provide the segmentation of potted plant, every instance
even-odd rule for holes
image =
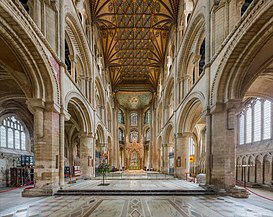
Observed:
[[[110,171],[110,167],[106,160],[107,159],[102,159],[102,160],[98,167],[98,172],[102,174],[103,178],[103,182],[102,185],[108,185],[105,183],[105,179],[106,173],[109,173]]]

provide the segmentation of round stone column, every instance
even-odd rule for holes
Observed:
[[[89,179],[94,176],[94,171],[93,167],[94,167],[93,163],[93,159],[94,153],[93,155],[94,149],[94,136],[91,134],[82,134],[80,138],[80,157],[81,161],[80,165],[81,171],[81,177],[84,179]]]

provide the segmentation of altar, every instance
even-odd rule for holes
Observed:
[[[141,144],[140,143],[132,142],[134,143],[127,144],[126,147],[126,160],[125,169],[130,170],[138,170],[142,169],[143,165],[143,148]]]
[[[130,161],[129,170],[138,170],[140,169],[139,160],[138,154],[136,150],[135,149],[132,153],[131,151]]]

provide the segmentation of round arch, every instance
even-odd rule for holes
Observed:
[[[6,13],[13,22],[18,24],[16,29],[11,29],[9,25],[2,19],[0,21],[0,48],[1,46],[0,61],[1,65],[13,78],[22,90],[27,98],[38,98],[58,104],[60,99],[59,92],[59,85],[57,80],[57,76],[59,72],[54,69],[50,63],[51,62],[58,62],[53,57],[49,58],[40,44],[40,43],[33,34],[33,31],[28,31],[29,24],[25,23],[24,28],[19,24],[21,23],[28,22],[20,19],[20,16],[10,16]],[[24,35],[24,40],[20,39],[19,35]],[[0,13],[5,13],[4,11]]]
[[[184,36],[185,38],[178,54],[177,58],[179,62],[178,63],[178,75],[179,77],[183,77],[187,72],[187,64],[185,64],[189,62],[189,59],[188,59],[191,54],[193,48],[192,45],[194,44],[198,37],[198,34],[200,34],[200,32],[204,32],[205,20],[205,16],[204,14],[200,12],[201,13],[197,14],[192,22],[191,21],[188,27],[190,29],[186,32],[189,32]]]
[[[82,129],[81,130],[85,133],[92,133],[94,128],[92,126],[93,121],[89,110],[89,106],[88,104],[82,96],[77,92],[71,91],[65,96],[64,105],[64,109],[67,110],[68,110],[68,108],[69,104],[73,105],[78,112],[78,115],[81,121],[82,127],[81,125]]]
[[[96,135],[97,135],[96,137],[98,140],[99,138],[101,143],[105,142],[105,133],[103,128],[101,124],[99,123],[96,128]]]
[[[81,25],[78,21],[78,17],[77,19],[73,14],[68,11],[65,13],[66,27],[66,33],[68,36],[73,46],[77,46],[78,48],[77,52],[81,59],[85,74],[88,76],[93,77],[91,73],[92,72],[91,65],[87,63],[89,62],[87,60],[92,58],[89,51],[89,46],[83,31]],[[76,52],[75,48],[73,52]],[[91,74],[86,74],[89,72]]]
[[[185,101],[185,103],[181,110],[179,115],[178,118],[179,122],[178,127],[178,132],[181,133],[188,132],[192,132],[193,128],[200,118],[200,117],[203,112],[204,108],[206,108],[205,103],[205,98],[202,92],[196,92],[191,94],[190,94]]]
[[[273,41],[273,28],[272,30],[273,20],[269,20],[271,16],[269,14],[271,10],[265,8],[261,16],[266,18],[261,23],[261,19],[253,17],[253,24],[243,31],[239,30],[234,34],[234,41],[236,41],[236,45],[228,46],[233,49],[228,49],[224,54],[216,73],[213,81],[211,98],[210,99],[210,105],[216,105],[216,103],[222,103],[232,99],[237,99],[241,100],[258,76],[262,74],[268,63],[272,62],[273,55],[272,51]]]
[[[168,144],[170,140],[170,137],[173,136],[174,138],[174,134],[172,135],[171,136],[171,132],[175,131],[174,130],[173,124],[171,123],[170,122],[166,128],[165,132],[164,133],[164,138],[163,136],[164,140],[163,138],[164,144]]]

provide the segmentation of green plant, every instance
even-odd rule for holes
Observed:
[[[103,159],[101,163],[99,164],[98,168],[98,172],[102,174],[103,178],[103,182],[102,185],[105,185],[104,179],[105,180],[106,173],[109,173],[110,171],[110,167],[108,163],[107,164],[106,159]]]

